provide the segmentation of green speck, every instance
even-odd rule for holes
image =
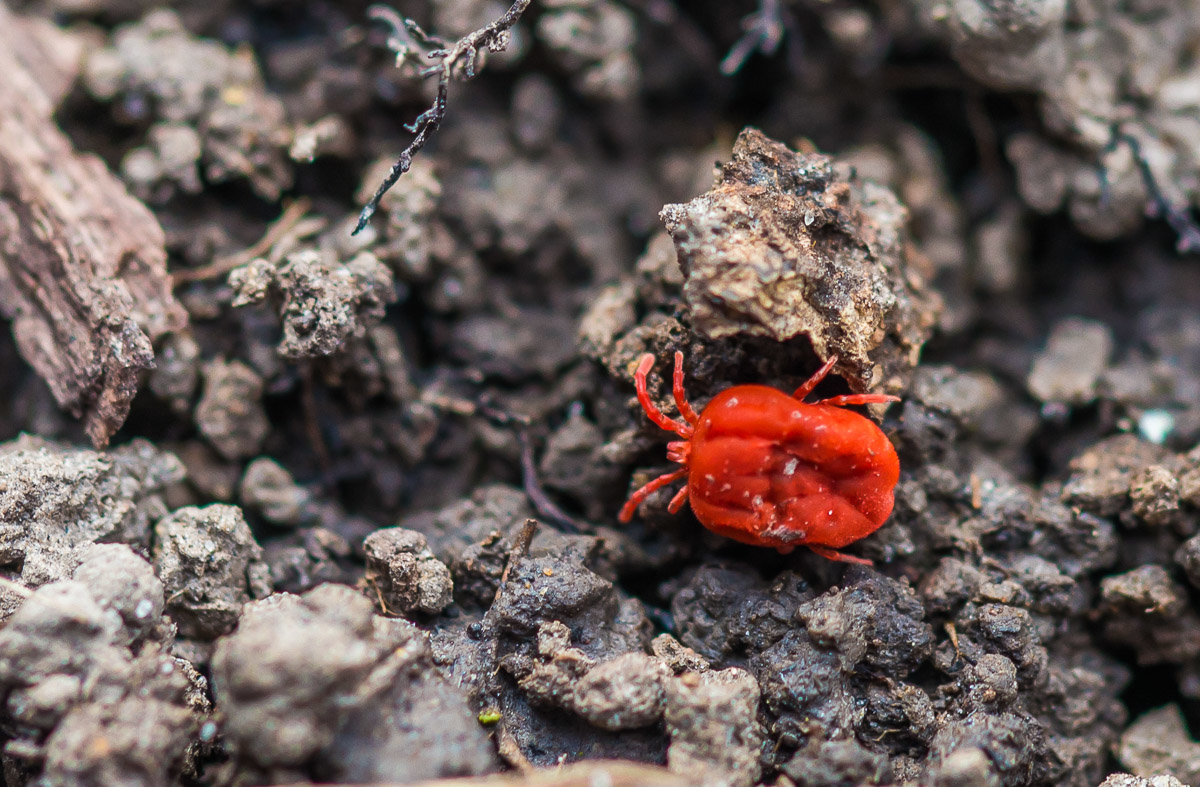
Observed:
[[[491,725],[500,721],[502,717],[501,712],[497,709],[491,707],[480,712],[478,716],[478,721],[484,725]]]

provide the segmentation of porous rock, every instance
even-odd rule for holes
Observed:
[[[184,636],[210,640],[231,630],[237,622],[243,603],[270,594],[270,577],[259,546],[255,540],[238,507],[219,504],[178,509],[155,526],[154,565],[168,595],[167,609]]]
[[[674,241],[685,279],[683,291],[694,329],[712,340],[735,335],[765,336],[782,343],[805,335],[821,358],[840,357],[835,369],[856,391],[879,390],[895,394],[906,388],[921,347],[934,325],[939,301],[926,282],[926,274],[906,239],[906,211],[888,188],[860,180],[820,153],[796,153],[753,128],[743,129],[712,190],[686,204],[666,206],[660,215]]]

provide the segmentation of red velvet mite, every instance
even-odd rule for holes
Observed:
[[[675,514],[688,501],[700,522],[715,533],[752,545],[773,547],[786,554],[801,544],[831,560],[870,564],[868,560],[836,551],[873,533],[888,519],[893,507],[893,492],[899,476],[899,462],[894,446],[874,422],[844,406],[896,402],[898,397],[878,394],[850,394],[808,403],[802,401],[830,371],[838,357],[832,357],[791,395],[764,385],[738,385],[721,392],[698,415],[687,401],[683,386],[683,353],[676,351],[672,393],[683,422],[672,419],[661,412],[648,396],[646,378],[654,363],[654,355],[644,354],[634,375],[639,403],[653,423],[684,438],[668,443],[668,458],[684,467],[658,477],[634,492],[619,512],[620,521],[629,522],[639,505],[653,492],[685,476],[688,482],[671,500],[667,510]]]

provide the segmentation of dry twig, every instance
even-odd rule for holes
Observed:
[[[368,12],[372,18],[387,24],[391,29],[387,45],[396,55],[398,67],[415,51],[428,47],[434,47],[424,53],[425,58],[438,61],[421,72],[422,77],[438,75],[438,88],[432,105],[405,128],[416,135],[401,154],[375,193],[361,211],[353,235],[363,230],[386,193],[411,166],[415,154],[421,150],[444,119],[449,84],[459,66],[465,79],[474,78],[480,48],[495,53],[503,51],[511,40],[511,30],[532,0],[515,0],[506,12],[497,20],[464,36],[451,44],[422,30],[414,20],[401,16],[389,7],[378,5],[371,7]]]
[[[306,214],[311,208],[311,201],[306,198],[301,198],[287,204],[277,221],[271,224],[261,239],[246,249],[221,257],[206,265],[174,271],[172,275],[172,284],[177,285],[219,278],[259,257],[265,256],[279,243],[289,236],[299,238],[314,234],[325,227],[327,221],[321,217],[311,217],[304,222]]]

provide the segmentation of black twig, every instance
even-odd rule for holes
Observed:
[[[1114,126],[1111,140],[1101,152],[1100,158],[1113,152],[1123,143],[1129,146],[1151,200],[1154,215],[1162,217],[1177,235],[1176,249],[1180,254],[1200,251],[1200,227],[1193,218],[1188,204],[1178,205],[1171,201],[1161,188],[1138,139]],[[1108,176],[1108,170],[1101,164],[1099,173],[1101,190],[1101,204],[1106,204],[1111,196],[1111,187]]]
[[[401,16],[390,7],[375,5],[367,12],[372,18],[389,26],[391,31],[386,44],[396,55],[397,67],[418,50],[424,51],[424,56],[435,63],[419,73],[423,77],[438,75],[438,89],[432,105],[404,128],[416,135],[402,152],[377,190],[361,211],[353,235],[364,229],[385,194],[412,165],[413,158],[425,145],[444,119],[449,85],[459,66],[465,80],[475,76],[479,50],[484,49],[494,53],[503,51],[510,41],[512,29],[532,0],[515,0],[505,13],[495,21],[464,36],[452,44],[439,37],[426,33],[415,21]]]

